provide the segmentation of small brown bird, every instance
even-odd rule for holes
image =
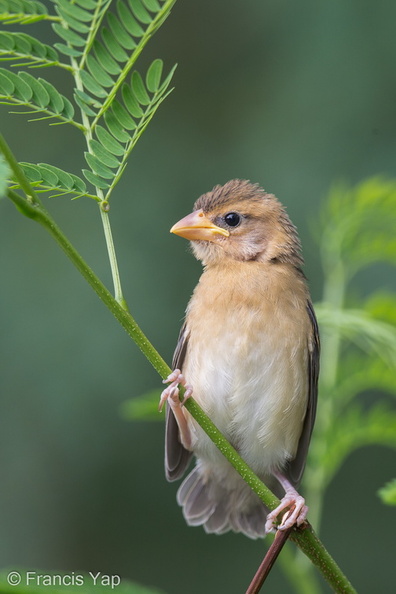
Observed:
[[[186,318],[180,334],[173,361],[173,373],[164,381],[170,384],[161,394],[160,409],[167,400],[166,445],[165,460],[166,476],[169,481],[178,480],[185,472],[194,452],[197,464],[178,489],[177,500],[189,525],[203,525],[207,532],[221,534],[231,530],[255,539],[274,529],[278,514],[285,509],[291,511],[278,528],[283,529],[302,524],[308,514],[305,501],[296,490],[303,472],[315,417],[319,360],[319,341],[317,324],[302,268],[303,261],[297,232],[279,201],[255,184],[237,179],[216,187],[196,200],[193,212],[174,225],[170,231],[191,241],[194,254],[203,264],[204,270],[187,308]],[[256,474],[283,500],[277,509],[271,513],[218,450],[179,400],[178,384],[186,387],[185,398],[192,395]]]

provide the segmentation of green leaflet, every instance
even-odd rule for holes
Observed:
[[[9,72],[4,72],[4,70],[0,68],[0,99],[2,98],[6,98],[11,97],[14,92],[15,88],[15,86],[11,78],[7,76]]]
[[[84,86],[88,91],[97,96],[103,98],[107,96],[107,93],[103,87],[96,82],[92,75],[87,72],[82,70],[80,74],[82,82]]]
[[[73,4],[66,0],[57,0],[57,5],[61,8],[63,12],[71,17],[77,21],[87,22],[88,23],[92,21],[92,16],[91,12],[80,7],[73,3]]]
[[[111,168],[115,168],[120,165],[120,161],[98,141],[92,138],[89,143],[90,148],[94,156],[104,165]]]
[[[56,23],[53,26],[54,31],[63,39],[67,42],[72,46],[83,47],[85,44],[85,39],[70,29],[68,29]]]
[[[160,6],[159,2],[156,0],[143,0],[143,4],[147,7],[146,8],[152,12],[156,12],[160,10],[161,7]]]
[[[109,13],[107,16],[107,20],[110,30],[106,34],[108,37],[112,36],[113,40],[118,43],[127,50],[132,50],[136,47],[136,43],[133,37],[139,37],[144,34],[142,29],[134,27],[135,21],[132,22],[133,17],[130,13],[125,15],[126,17],[125,22],[121,23],[119,19],[113,14]],[[122,7],[127,9],[122,3]]]
[[[105,182],[100,176],[93,173],[89,170],[83,169],[82,171],[87,180],[95,187],[103,190],[109,188],[109,183]]]
[[[132,90],[135,96],[140,103],[147,106],[150,102],[150,98],[148,94],[144,85],[143,80],[139,73],[135,70],[132,74],[131,84]]]
[[[79,33],[86,35],[89,33],[90,29],[86,24],[75,19],[66,12],[59,6],[57,6],[57,12],[62,19],[64,23],[66,23],[68,27]]]
[[[147,89],[153,93],[158,90],[160,84],[161,74],[162,76],[163,63],[161,59],[157,59],[152,62],[147,72],[146,79],[146,83]]]
[[[100,85],[104,87],[109,87],[113,86],[113,80],[103,69],[99,64],[97,60],[92,56],[88,54],[86,62],[88,69],[96,82]]]
[[[95,107],[94,102],[89,95],[77,89],[74,94],[74,99],[77,104],[84,113],[88,116],[95,117],[96,113],[90,106]]]
[[[111,179],[115,176],[111,169],[104,165],[101,160],[91,153],[85,152],[84,155],[87,162],[94,174],[102,178],[107,179]]]
[[[140,25],[135,19],[122,0],[118,0],[117,5],[117,11],[120,21],[120,22],[129,34],[135,37],[143,37],[144,31]],[[109,23],[111,27],[111,22],[109,19]]]
[[[76,175],[68,173],[61,169],[49,164],[43,163],[36,164],[21,162],[20,164],[27,178],[38,190],[45,191],[50,191],[61,190],[65,193],[86,194],[86,186],[84,181]]]
[[[93,49],[97,60],[100,65],[108,74],[113,75],[117,75],[121,72],[121,68],[117,62],[112,57],[105,47],[96,40],[93,45]]]
[[[74,57],[78,57],[82,55],[82,51],[76,49],[66,45],[62,43],[55,43],[54,46],[58,51],[67,56]]]
[[[143,111],[138,102],[130,86],[126,82],[122,88],[122,96],[124,104],[133,117],[140,118],[143,116]]]
[[[33,92],[32,99],[37,106],[44,108],[48,106],[50,102],[50,96],[48,92],[42,84],[35,78],[27,72],[21,71],[19,75],[31,88]]]
[[[106,150],[117,156],[123,156],[125,152],[124,147],[104,128],[98,125],[95,130],[96,135],[99,141],[103,146]]]
[[[48,12],[46,6],[42,3],[38,1],[20,0],[1,0],[0,5],[0,21],[2,21],[8,25],[18,23],[24,25],[47,19],[48,17]]]
[[[31,99],[33,95],[33,91],[29,84],[16,74],[17,73],[0,68],[0,72],[4,79],[5,77],[13,85],[13,89],[12,93],[15,98],[15,103],[27,103]],[[12,100],[12,98],[9,99]]]
[[[135,121],[131,118],[126,109],[123,105],[116,100],[114,100],[111,109],[115,117],[123,128],[127,130],[133,130],[137,127]]]
[[[107,49],[111,55],[114,59],[120,62],[126,62],[128,59],[128,55],[118,41],[111,31],[104,27],[101,33],[104,43]]]
[[[149,24],[151,22],[152,18],[151,16],[140,1],[141,0],[128,0],[131,9],[136,18],[141,22],[145,24]]]
[[[88,10],[93,10],[96,8],[97,4],[96,0],[76,0],[76,4]]]
[[[114,137],[114,138],[120,142],[125,143],[129,142],[131,138],[130,136],[122,127],[111,111],[107,111],[104,116],[105,123],[109,131]]]

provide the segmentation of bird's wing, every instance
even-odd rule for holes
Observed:
[[[184,448],[179,439],[179,431],[177,423],[173,413],[169,405],[167,405],[166,416],[165,439],[165,473],[168,481],[175,481],[182,477],[186,470],[192,457],[192,453]],[[182,370],[183,364],[186,354],[188,339],[188,331],[184,322],[180,332],[172,363],[172,369],[178,369]]]
[[[307,409],[302,432],[299,442],[296,456],[289,464],[286,469],[286,474],[292,484],[297,487],[301,479],[304,469],[316,414],[318,387],[320,344],[318,325],[312,304],[309,300],[307,303],[307,310],[312,326],[311,345],[309,345],[308,374],[308,398]]]

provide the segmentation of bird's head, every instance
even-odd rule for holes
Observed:
[[[171,232],[190,240],[195,256],[207,266],[225,259],[241,261],[255,260],[260,261],[287,262],[299,267],[302,263],[301,248],[296,229],[290,220],[283,207],[274,195],[267,193],[257,185],[245,180],[236,179],[228,182],[223,186],[215,186],[212,191],[202,195],[195,203],[193,212],[179,221],[172,227]]]

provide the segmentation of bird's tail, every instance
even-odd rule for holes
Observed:
[[[181,485],[177,494],[177,501],[183,509],[183,514],[187,523],[192,526],[203,525],[206,532],[211,533],[222,534],[228,531],[240,532],[251,538],[256,539],[265,536],[265,523],[268,510],[234,470],[232,489],[229,482],[213,475],[207,476],[198,464],[186,478]]]

